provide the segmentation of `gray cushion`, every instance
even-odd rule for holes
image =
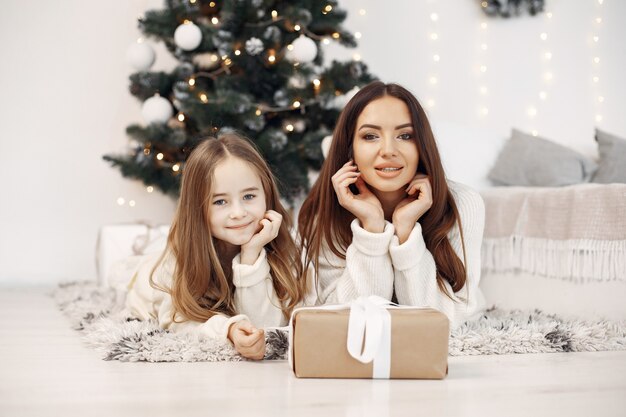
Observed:
[[[599,167],[593,178],[593,182],[600,183],[626,183],[626,139],[621,138],[602,131],[596,128],[596,140],[598,143],[600,159],[599,163]]]
[[[504,146],[488,176],[496,185],[531,186],[560,186],[588,182],[597,167],[594,161],[571,149],[551,141],[530,135],[514,129],[511,137]]]

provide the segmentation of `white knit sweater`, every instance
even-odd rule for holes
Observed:
[[[377,295],[390,300],[395,292],[399,304],[417,306],[430,306],[445,313],[451,322],[451,327],[457,326],[481,311],[484,305],[484,299],[478,287],[481,268],[481,245],[483,233],[485,211],[483,201],[479,194],[465,185],[449,182],[449,186],[458,208],[463,229],[467,261],[466,267],[467,275],[466,285],[454,295],[456,300],[451,300],[438,287],[436,277],[436,266],[432,255],[426,248],[420,224],[417,222],[407,241],[400,245],[392,223],[387,222],[383,233],[371,233],[362,228],[357,218],[350,224],[354,239],[347,249],[345,261],[328,250],[320,257],[318,282],[320,301],[325,304],[345,303],[364,295]],[[458,224],[448,232],[448,238],[459,259],[464,260]],[[446,283],[449,293],[453,294],[450,284]]]
[[[234,298],[235,306],[238,315],[231,317],[219,314],[213,316],[205,322],[181,321],[178,315],[176,322],[172,320],[173,306],[171,296],[167,293],[151,286],[149,280],[151,272],[161,254],[148,255],[139,266],[138,270],[130,285],[129,291],[126,298],[126,308],[131,315],[143,320],[156,319],[160,327],[178,332],[197,332],[213,338],[226,340],[230,324],[247,318],[255,326],[259,328],[286,325],[286,320],[282,314],[281,305],[273,287],[265,250],[263,248],[257,261],[252,265],[240,264],[240,254],[233,259],[233,282],[235,286]],[[154,281],[161,286],[171,288],[175,262],[174,258],[169,252],[163,261],[155,270]]]

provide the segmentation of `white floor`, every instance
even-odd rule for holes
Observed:
[[[0,416],[106,416],[110,417],[127,416],[274,416],[457,416],[586,416],[626,416],[626,351],[613,352],[459,357],[450,357],[450,374],[444,381],[368,380],[308,380],[294,378],[286,362],[198,363],[133,363],[107,362],[100,359],[97,353],[82,345],[79,333],[72,330],[51,299],[41,290],[5,290],[0,290]]]

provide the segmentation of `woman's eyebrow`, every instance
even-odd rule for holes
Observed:
[[[364,124],[360,126],[358,130],[360,130],[366,128],[371,128],[380,130],[381,128],[381,126],[374,125],[370,124]]]
[[[412,124],[413,123],[404,123],[406,124],[399,125],[394,128],[397,130],[407,127],[413,127]]]
[[[239,191],[241,193],[253,191],[259,191],[259,188],[255,186],[252,186]],[[219,197],[227,196],[229,194],[225,193],[214,193],[216,194],[212,194],[212,198]]]
[[[380,130],[383,128],[380,126],[369,124],[364,124],[360,126],[358,130],[360,130],[366,128],[371,128]],[[411,127],[413,126],[412,123],[406,123],[396,126],[395,129],[398,130],[407,127]]]

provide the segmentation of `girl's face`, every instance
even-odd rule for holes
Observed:
[[[266,210],[266,198],[262,183],[255,169],[248,163],[238,158],[230,156],[216,165],[214,172],[214,181],[209,202],[209,225],[211,233],[215,238],[230,244],[238,246],[247,243],[260,228],[260,222],[264,217]]]
[[[419,158],[413,127],[408,107],[402,100],[391,96],[384,96],[371,102],[366,106],[358,117],[353,140],[353,150],[354,160],[365,183],[376,190],[383,192],[390,192],[399,190],[406,186],[416,174]]]

